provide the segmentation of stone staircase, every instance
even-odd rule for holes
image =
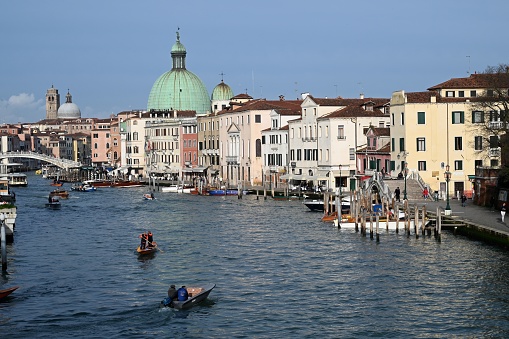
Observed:
[[[406,182],[407,195],[407,199],[411,201],[414,200],[423,200],[422,194],[422,190],[419,184],[416,180],[412,179],[407,179]],[[384,182],[389,188],[394,196],[394,191],[398,186],[401,192],[400,197],[402,201],[404,197],[405,181],[404,179],[399,179],[391,180],[385,179]]]

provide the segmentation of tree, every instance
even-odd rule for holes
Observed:
[[[472,88],[480,88],[481,90],[472,100],[473,104],[472,109],[472,128],[476,129],[476,134],[482,136],[483,140],[482,145],[489,145],[488,155],[495,153],[500,155],[500,162],[499,187],[509,187],[509,138],[506,136],[509,128],[509,64],[500,64],[497,66],[488,66],[483,73],[471,75],[472,83]]]

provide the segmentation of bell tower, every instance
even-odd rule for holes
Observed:
[[[47,90],[46,97],[46,119],[57,119],[58,117],[58,109],[60,106],[60,94],[59,94],[57,89],[53,87],[53,84],[50,89]]]

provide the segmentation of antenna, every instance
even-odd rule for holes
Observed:
[[[223,72],[218,75],[221,75],[221,82],[223,82],[223,78],[225,74]]]

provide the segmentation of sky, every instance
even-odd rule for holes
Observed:
[[[125,110],[146,109],[149,93],[158,77],[171,69],[170,51],[179,28],[181,42],[187,50],[186,67],[203,81],[210,94],[223,77],[235,94],[247,93],[253,97],[275,100],[281,95],[293,100],[306,92],[318,98],[333,97],[356,98],[362,93],[367,97],[390,98],[393,91],[403,90],[410,92],[421,91],[452,78],[465,77],[472,73],[485,71],[486,67],[509,63],[509,50],[507,26],[508,1],[448,0],[411,1],[407,0],[321,1],[294,1],[172,0],[95,0],[79,1],[57,0],[2,1],[0,8],[0,123],[23,123],[36,122],[45,118],[45,93],[52,85],[59,90],[62,105],[68,89],[84,117],[106,118]]]

